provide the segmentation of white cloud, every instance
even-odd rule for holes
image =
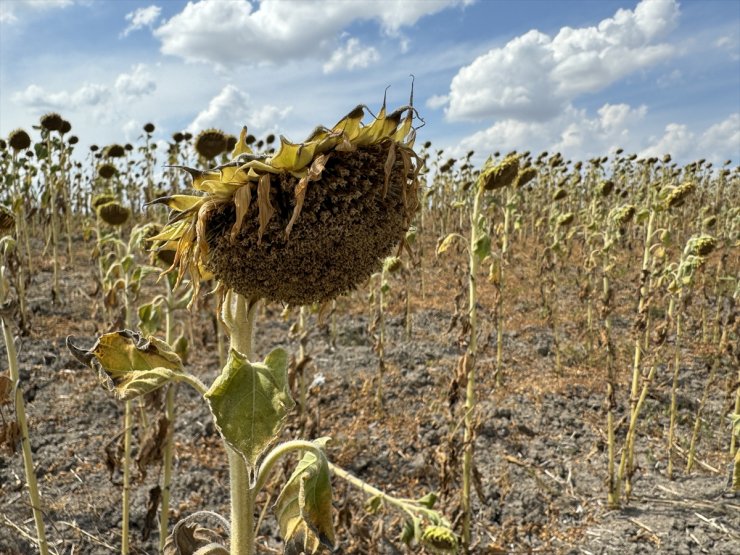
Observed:
[[[151,28],[158,19],[161,13],[161,7],[155,5],[151,5],[144,8],[139,8],[132,12],[126,14],[125,19],[130,22],[121,34],[122,38],[134,31],[147,27]]]
[[[459,155],[473,149],[483,159],[494,151],[527,150],[534,152],[545,150],[562,152],[564,156],[576,159],[581,159],[597,156],[620,147],[627,148],[635,139],[634,133],[629,132],[644,119],[647,113],[647,106],[633,108],[626,104],[606,104],[598,109],[595,116],[589,116],[585,110],[579,110],[569,106],[558,116],[547,121],[526,121],[510,118],[499,121],[486,129],[475,133],[461,141],[451,154]]]
[[[219,94],[212,98],[207,107],[197,115],[188,128],[193,133],[212,127],[220,129],[227,132],[234,133],[243,125],[248,125],[251,132],[261,133],[274,130],[277,122],[285,118],[291,111],[293,107],[279,108],[269,104],[256,108],[250,96],[233,85],[229,84],[222,89]]]
[[[354,21],[370,20],[378,22],[384,34],[396,35],[401,28],[414,25],[419,19],[447,8],[469,4],[471,0],[430,0],[411,2],[404,0],[355,0],[351,2],[328,2],[320,4],[306,1],[292,2],[264,0],[254,7],[247,0],[199,0],[187,4],[183,10],[155,29],[154,34],[161,42],[161,51],[194,62],[216,63],[223,66],[238,65],[254,65],[266,62],[284,62],[288,60],[324,56],[344,28]]]
[[[721,164],[725,159],[730,159],[737,163],[740,158],[740,113],[733,113],[723,121],[710,126],[702,132],[692,131],[686,124],[671,123],[666,126],[664,133],[660,138],[653,138],[649,147],[645,148],[639,155],[643,156],[660,156],[669,153],[673,156],[686,161],[704,158],[716,164]]]
[[[50,92],[39,86],[34,84],[29,85],[26,89],[15,93],[12,98],[15,103],[40,110],[59,110],[71,108],[98,106],[106,102],[110,96],[110,89],[103,85],[86,83],[76,90],[71,92],[66,91]]]
[[[137,64],[130,74],[120,74],[115,81],[115,90],[121,95],[130,99],[137,98],[150,94],[156,90],[156,83],[146,68],[146,64]]]
[[[734,62],[735,61],[740,60],[740,38],[737,33],[730,35],[724,35],[717,38],[714,42],[714,46],[718,49],[726,51]]]
[[[334,51],[331,57],[323,66],[323,72],[327,74],[335,72],[339,70],[350,70],[365,68],[372,64],[377,63],[380,58],[378,51],[373,47],[368,47],[361,45],[359,39],[355,38],[349,38],[344,45]]]
[[[446,105],[449,101],[449,95],[433,95],[427,99],[425,105],[429,108],[435,110],[440,108]]]
[[[530,31],[509,41],[505,46],[491,50],[460,70],[451,81],[447,117],[451,120],[471,120],[495,117],[504,117],[540,121],[555,117],[563,111],[573,99],[583,94],[600,90],[631,73],[653,65],[671,56],[675,52],[670,44],[654,43],[677,26],[679,10],[676,0],[642,0],[633,11],[621,9],[612,17],[603,20],[597,26],[578,28],[564,27],[553,37],[535,30]]]
[[[730,158],[737,164],[740,160],[740,113],[733,113],[724,121],[709,127],[702,135],[699,141],[699,150],[706,154],[707,158],[716,160]],[[727,153],[723,157],[720,153]]]
[[[36,11],[37,12],[50,9],[70,7],[74,2],[74,0],[3,0],[0,4],[0,23],[12,23],[18,21],[20,12]]]

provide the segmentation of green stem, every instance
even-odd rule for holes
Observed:
[[[383,502],[402,510],[411,515],[420,515],[428,518],[437,519],[438,513],[410,499],[397,498],[387,494],[341,468],[328,461],[329,468],[334,475],[344,480],[361,491],[369,497],[379,497]]]
[[[243,457],[226,444],[230,474],[231,516],[231,532],[230,555],[254,555],[255,549],[254,508],[255,494],[251,487],[251,474]],[[260,299],[247,300],[243,296],[229,291],[224,302],[224,320],[230,330],[231,348],[246,356],[247,360],[253,360],[253,342],[254,324]]]
[[[255,482],[255,484],[252,488],[253,497],[255,497],[264,486],[275,464],[280,457],[293,451],[303,452],[307,451],[311,452],[319,459],[325,458],[325,454],[315,443],[305,440],[292,440],[277,445],[268,453],[259,468]]]

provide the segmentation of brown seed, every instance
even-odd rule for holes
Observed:
[[[251,204],[235,242],[230,241],[230,232],[235,220],[235,209],[232,203],[219,204],[206,218],[206,235],[209,251],[205,266],[226,286],[248,298],[257,296],[276,301],[299,305],[329,300],[351,289],[368,278],[381,267],[383,259],[390,254],[403,238],[417,206],[417,184],[407,176],[400,155],[393,164],[387,194],[383,194],[384,170],[391,143],[387,141],[380,144],[359,148],[353,152],[333,152],[319,180],[309,183],[301,213],[288,238],[285,231],[295,206],[294,191],[299,180],[286,172],[273,176],[269,200],[275,211],[259,242],[258,235],[259,221],[257,201]],[[257,198],[256,185],[254,190],[251,198]]]

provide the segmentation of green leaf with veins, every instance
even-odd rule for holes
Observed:
[[[294,405],[289,389],[288,380],[288,353],[282,349],[274,349],[262,363],[251,363],[241,354],[232,348],[224,368],[205,395],[216,424],[220,432],[229,445],[242,455],[248,464],[254,469],[259,458],[278,437],[285,417]]]
[[[171,381],[183,372],[181,360],[175,352],[164,342],[153,337],[144,338],[140,333],[129,330],[123,330],[102,335],[89,351],[76,347],[67,337],[67,346],[73,355],[81,362],[90,366],[97,371],[102,385],[122,400],[130,400],[155,390]]]
[[[330,549],[334,548],[335,536],[332,515],[332,494],[329,468],[325,456],[317,457],[314,453],[307,451],[282,490],[275,504],[275,511],[285,545],[284,554],[289,555],[296,555],[303,553],[310,555],[318,552],[322,544]],[[323,450],[329,438],[321,438],[312,442]]]

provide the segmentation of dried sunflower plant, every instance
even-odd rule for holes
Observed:
[[[199,525],[199,520],[214,513],[197,513],[176,524],[165,546],[164,553],[181,553],[249,555],[255,552],[255,500],[281,457],[293,453],[302,457],[274,503],[285,553],[315,553],[335,545],[330,474],[342,478],[372,497],[373,506],[390,505],[404,512],[413,526],[409,541],[418,541],[438,552],[455,553],[458,541],[447,522],[432,506],[429,495],[418,500],[393,498],[330,463],[326,453],[327,438],[278,442],[285,421],[294,405],[288,382],[288,353],[278,347],[259,362],[254,358],[253,339],[255,318],[260,301],[276,301],[296,306],[324,303],[366,281],[402,242],[418,206],[420,161],[414,151],[413,105],[388,113],[384,106],[368,125],[362,125],[366,107],[358,106],[332,128],[318,127],[305,142],[294,144],[283,138],[275,152],[260,156],[250,149],[244,127],[229,162],[207,171],[183,168],[191,174],[196,195],[175,194],[155,200],[173,210],[169,222],[152,240],[155,248],[176,251],[170,271],[177,271],[178,284],[187,274],[196,293],[200,281],[213,276],[218,281],[221,315],[230,337],[229,355],[221,373],[209,387],[187,371],[172,346],[156,338],[127,330],[102,335],[91,349],[80,349],[68,340],[69,349],[81,362],[91,365],[120,400],[130,400],[170,383],[185,382],[202,394],[226,445],[230,468],[231,522],[216,515],[230,535],[229,548],[218,542],[218,535]]]

